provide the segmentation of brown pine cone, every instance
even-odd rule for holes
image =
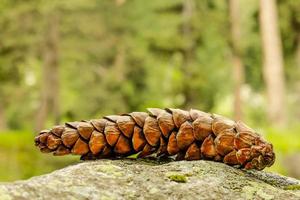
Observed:
[[[138,157],[145,157],[155,153],[158,156],[171,156],[176,155],[176,160],[194,160],[205,159],[223,162],[229,165],[236,165],[246,169],[255,169],[262,170],[267,166],[271,166],[275,160],[275,156],[272,145],[264,140],[253,130],[240,121],[236,122],[221,116],[207,113],[193,109],[186,111],[178,109],[167,109],[149,108],[149,113],[141,112],[134,112],[127,114],[106,116],[100,119],[94,119],[89,121],[73,122],[69,122],[64,125],[56,126],[49,130],[43,130],[35,139],[35,143],[43,153],[53,152],[54,155],[61,155],[72,154],[81,155],[82,159],[93,159],[123,157],[138,153]]]

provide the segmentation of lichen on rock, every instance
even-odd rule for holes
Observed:
[[[174,173],[175,172],[170,172],[166,174],[168,178],[172,181],[173,181],[181,183],[185,183],[187,182],[187,178],[186,175],[182,174]]]
[[[122,160],[100,160],[80,163],[45,175],[39,176],[26,180],[0,184],[0,200],[28,199],[121,199],[300,199],[300,191],[298,186],[300,181],[272,173],[260,171],[252,171],[240,170],[220,163],[202,160],[198,161],[163,162],[145,162],[145,160],[133,160],[126,159]]]

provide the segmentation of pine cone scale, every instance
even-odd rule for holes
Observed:
[[[57,149],[53,154],[53,155],[58,156],[60,156],[70,154],[70,150],[66,147],[64,145],[60,145]]]
[[[212,118],[208,117],[210,118],[199,117],[194,120],[192,124],[193,128],[194,134],[195,139],[199,141],[202,141],[212,133]]]
[[[79,138],[74,145],[71,151],[73,154],[77,155],[81,155],[85,154],[89,152],[89,147],[87,143],[80,138]]]
[[[146,139],[148,143],[152,146],[157,146],[158,143],[161,135],[160,128],[159,128],[157,120],[153,117],[151,116],[149,116],[145,119],[143,131]]]
[[[96,130],[94,130],[91,135],[91,138],[89,142],[89,147],[92,153],[92,154],[96,155],[100,153],[103,150],[107,143],[106,144],[105,136],[101,133]]]
[[[236,150],[233,150],[224,157],[224,163],[232,165],[236,165],[240,164],[237,158],[236,153],[237,153]]]
[[[187,121],[181,125],[181,126],[176,136],[177,144],[180,150],[185,150],[193,143],[195,139],[194,137],[193,128],[191,124]]]
[[[168,138],[170,134],[175,127],[175,125],[173,121],[173,118],[171,114],[165,111],[164,111],[160,113],[157,117],[159,127],[162,133],[165,138]]]
[[[216,150],[220,155],[224,156],[226,155],[233,150],[234,150],[234,142],[235,136],[230,132],[226,132],[222,134],[220,134],[218,135],[214,141],[215,141]]]
[[[131,138],[134,130],[135,123],[133,119],[129,116],[120,116],[117,121],[116,124],[117,122],[118,127],[121,131],[127,138]]]
[[[145,138],[141,128],[137,126],[135,126],[134,129],[133,138],[132,136],[132,141],[133,147],[136,152],[138,152],[143,149],[147,142]]]
[[[157,156],[167,155],[168,151],[167,150],[167,144],[164,138],[162,137],[160,137],[160,145],[157,151]]]
[[[181,128],[179,127],[185,122],[191,120],[190,116],[188,111],[186,111],[178,109],[169,109],[169,110],[172,114],[173,115],[173,119],[174,123],[177,128]]]
[[[192,143],[187,150],[184,158],[186,160],[199,160],[201,158],[200,149],[197,145],[196,143]]]
[[[62,134],[61,138],[63,143],[66,147],[72,147],[76,142],[79,138],[79,133],[78,135],[77,130],[69,128],[66,128]]]
[[[89,140],[90,137],[94,129],[94,128],[90,123],[84,122],[79,122],[77,129],[81,137],[82,137],[86,140]]]
[[[56,126],[52,128],[51,132],[58,137],[62,137],[61,136],[65,128],[64,126]]]
[[[130,140],[129,142],[128,138],[121,134],[115,146],[114,147],[114,152],[119,155],[125,155],[129,153],[132,149],[130,145]]]
[[[121,133],[116,123],[108,121],[106,124],[104,131],[104,132],[106,139],[107,143],[112,147],[115,145],[118,140]]]
[[[213,138],[210,134],[204,141],[201,146],[201,153],[207,158],[215,158],[213,157],[217,156],[217,154],[216,147],[215,147]]]
[[[47,137],[47,141],[46,144],[47,142],[47,147],[52,150],[52,149],[56,149],[62,142],[60,138],[52,134]]]
[[[134,120],[139,127],[143,128],[145,120],[148,116],[148,114],[144,112],[133,112],[129,114]]]
[[[169,138],[167,146],[167,150],[169,154],[169,155],[173,155],[177,154],[180,150],[177,143],[176,136],[176,132],[172,132]]]
[[[102,133],[104,133],[105,126],[107,122],[107,120],[105,119],[94,119],[90,121],[94,128],[98,131]]]

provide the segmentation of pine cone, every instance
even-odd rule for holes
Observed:
[[[272,145],[264,140],[253,130],[240,121],[236,122],[215,114],[210,114],[194,109],[187,111],[176,109],[167,109],[149,108],[149,113],[141,112],[134,112],[127,114],[106,116],[100,119],[94,119],[89,121],[73,122],[69,122],[64,125],[56,126],[49,130],[43,130],[35,139],[35,143],[43,153],[53,152],[54,155],[60,155],[73,154],[80,155],[83,160],[106,158],[125,157],[137,153],[139,158],[148,156],[155,153],[158,156],[176,156],[176,160],[194,160],[205,159],[223,162],[229,165],[236,165],[246,169],[254,169],[263,170],[266,166],[270,166],[274,163],[275,157]]]

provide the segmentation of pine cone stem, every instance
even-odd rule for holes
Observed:
[[[263,170],[266,166],[270,166],[274,163],[275,157],[272,144],[265,141],[260,135],[240,121],[236,122],[219,115],[206,113],[195,109],[188,111],[177,109],[170,109],[148,108],[149,113],[143,112],[136,112],[120,115],[114,115],[106,116],[100,119],[95,119],[87,121],[75,122],[69,122],[64,125],[56,126],[49,130],[42,130],[35,139],[36,146],[44,153],[53,152],[54,155],[63,155],[70,154],[81,155],[81,159],[93,159],[123,157],[138,153],[138,157],[145,157],[155,153],[158,156],[171,156],[176,155],[176,160],[194,160],[205,159],[224,162],[229,165],[238,165],[242,168]]]

